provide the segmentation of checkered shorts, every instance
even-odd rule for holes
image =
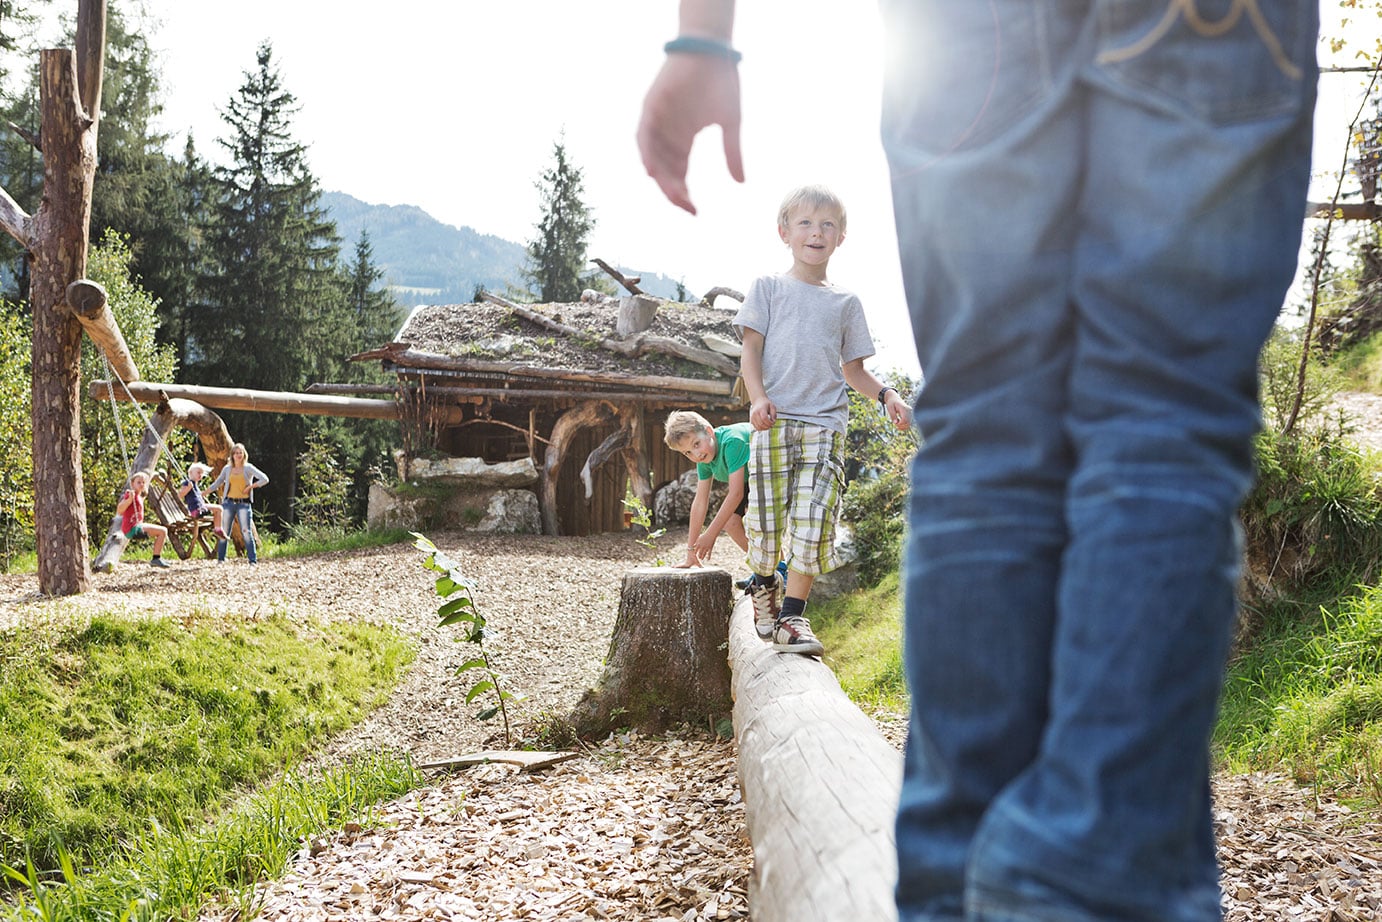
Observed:
[[[844,487],[843,464],[843,433],[791,419],[780,419],[768,430],[753,432],[747,473],[748,506],[744,522],[749,537],[748,566],[756,573],[769,575],[780,559],[789,559],[793,570],[814,576],[839,567],[835,546],[836,530]]]

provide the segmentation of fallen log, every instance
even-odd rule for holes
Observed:
[[[902,756],[882,738],[875,725],[846,697],[830,669],[816,658],[778,653],[756,635],[751,600],[742,596],[734,608],[729,627],[729,659],[732,669],[733,721],[738,748],[738,768],[755,865],[749,886],[749,905],[754,922],[833,922],[844,919],[894,920],[896,863],[893,827],[901,780]]]

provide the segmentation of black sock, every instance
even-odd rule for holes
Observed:
[[[784,619],[795,616],[803,616],[806,605],[806,600],[795,597],[784,597],[778,617],[778,621]]]

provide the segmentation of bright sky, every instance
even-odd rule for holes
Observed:
[[[833,187],[849,209],[848,239],[831,261],[831,278],[860,295],[880,352],[872,365],[916,372],[897,258],[887,171],[878,136],[881,31],[875,3],[832,0],[743,0],[734,42],[744,53],[741,71],[747,183],[734,184],[725,171],[717,130],[704,133],[693,154],[689,187],[701,214],[694,218],[667,204],[640,165],[633,136],[644,92],[664,57],[660,46],[676,32],[676,0],[604,0],[596,4],[554,0],[398,0],[387,3],[339,0],[328,5],[280,0],[239,0],[233,5],[167,0],[145,0],[154,20],[166,108],[162,124],[178,152],[190,128],[203,157],[220,159],[221,113],[252,67],[258,42],[271,39],[284,84],[297,98],[296,137],[309,145],[309,164],[325,190],[339,190],[371,203],[417,205],[439,220],[522,243],[532,235],[539,208],[534,182],[551,161],[552,142],[564,131],[569,157],[584,172],[586,196],[597,221],[588,255],[614,263],[682,278],[694,294],[720,284],[744,290],[756,275],[788,269],[789,258],[774,228],[777,206],[787,189],[815,181]],[[1323,104],[1317,165],[1337,167],[1343,130],[1356,105]],[[1360,82],[1353,77],[1325,76],[1321,90],[1330,100]],[[1337,16],[1335,0],[1321,0],[1326,17]]]

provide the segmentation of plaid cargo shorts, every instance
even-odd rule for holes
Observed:
[[[749,504],[743,521],[749,536],[748,565],[756,574],[771,574],[779,559],[790,559],[793,570],[815,576],[838,567],[835,538],[844,486],[843,467],[843,433],[792,419],[779,419],[769,430],[753,431],[747,475]]]

